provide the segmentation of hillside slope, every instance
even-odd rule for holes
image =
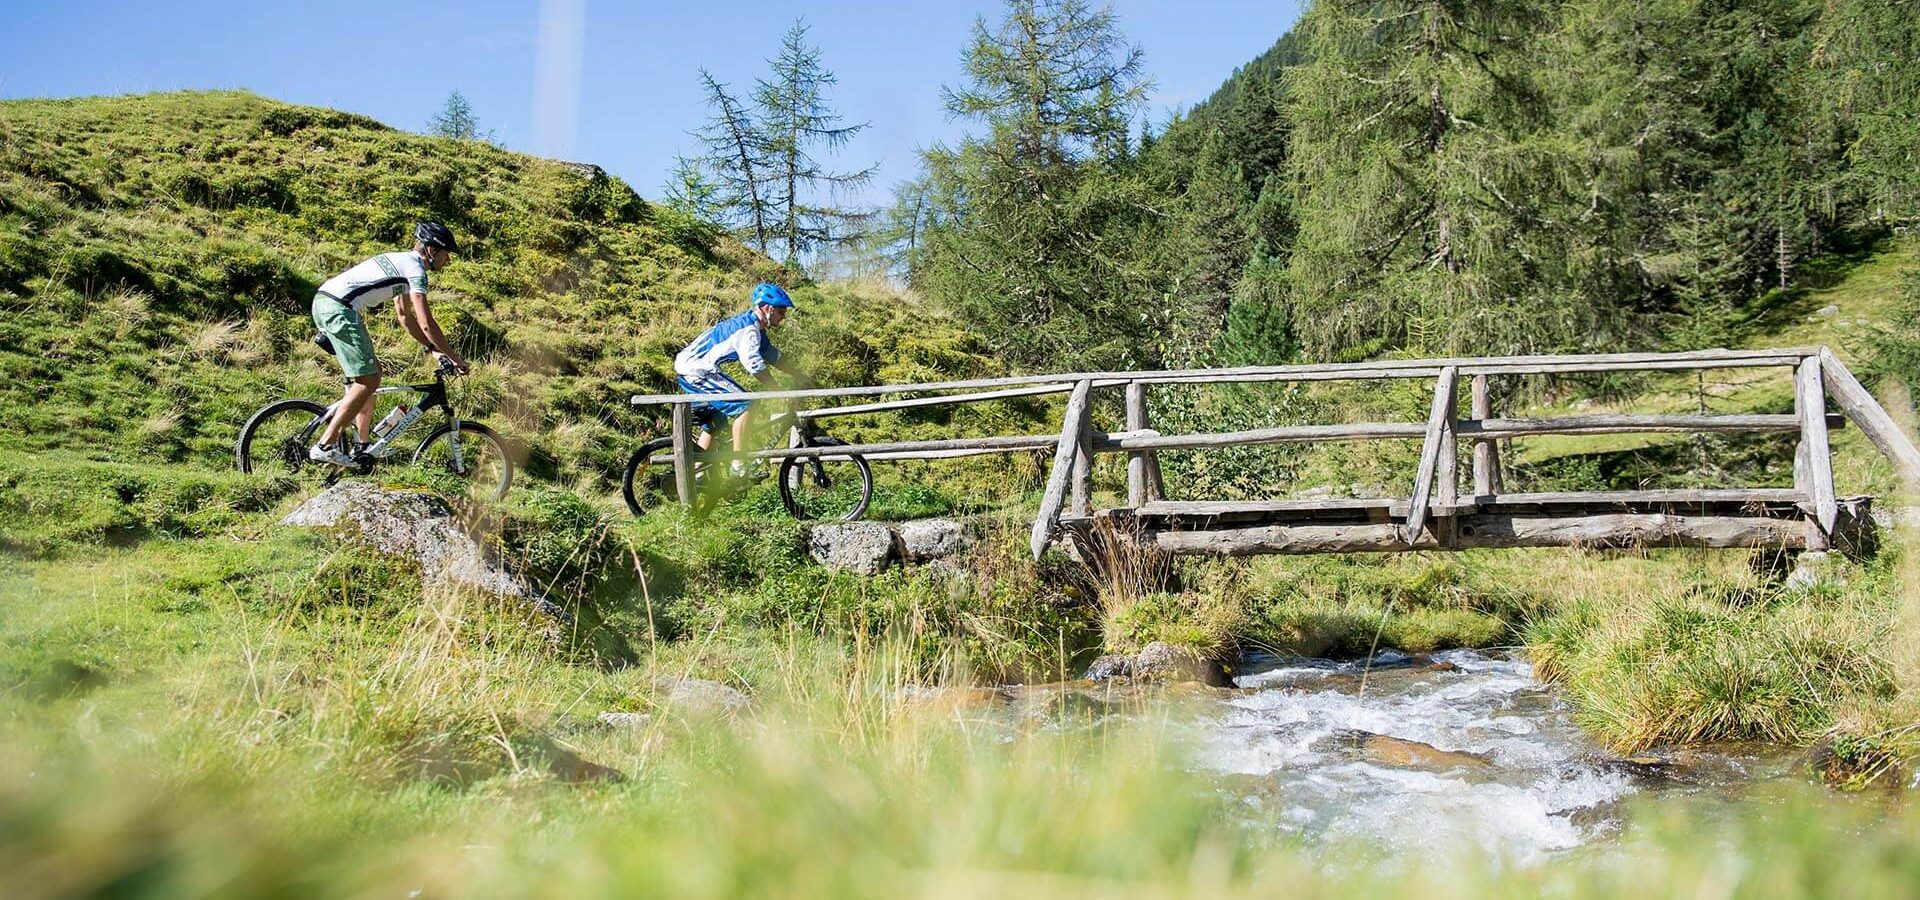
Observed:
[[[412,221],[437,218],[457,231],[466,252],[436,278],[435,310],[465,353],[483,363],[463,386],[468,407],[506,426],[530,447],[534,475],[606,478],[650,421],[628,411],[626,395],[670,388],[670,356],[706,323],[741,306],[752,282],[775,277],[797,288],[804,311],[786,341],[808,351],[827,382],[870,380],[884,367],[903,377],[977,374],[996,370],[971,340],[931,310],[889,294],[805,284],[703,224],[647,202],[596,167],[541,160],[488,144],[408,134],[359,116],[225,91],[0,103],[0,399],[0,443],[219,467],[245,414],[274,395],[328,396],[338,381],[331,362],[308,345],[307,301],[318,282],[361,257],[407,244]],[[369,317],[386,362],[420,367],[420,357],[389,315]]]

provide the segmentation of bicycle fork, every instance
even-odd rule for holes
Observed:
[[[814,486],[824,491],[830,485],[820,456],[814,456],[804,461],[804,470],[811,475]],[[805,425],[796,425],[791,428],[790,445],[797,448],[814,446],[811,429]]]
[[[449,447],[449,453],[452,463],[452,470],[456,474],[464,477],[467,473],[464,463],[462,448],[460,444],[461,420],[456,416],[450,416]]]

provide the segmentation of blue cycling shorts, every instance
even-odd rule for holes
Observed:
[[[734,400],[730,401],[707,401],[691,404],[691,410],[697,421],[710,429],[744,413],[752,401]],[[744,388],[722,373],[716,372],[696,377],[678,376],[677,381],[682,390],[690,394],[721,394],[746,392]]]

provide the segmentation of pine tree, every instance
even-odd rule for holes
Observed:
[[[932,216],[912,272],[912,283],[967,314],[1011,360],[1039,367],[1128,364],[1158,360],[1166,317],[1137,266],[1137,223],[1149,208],[1144,185],[1129,169],[1128,136],[1147,89],[1141,75],[1142,52],[1122,38],[1111,11],[1090,9],[1082,0],[1009,0],[1004,18],[992,26],[977,19],[965,58],[967,85],[944,90],[948,113],[984,126],[985,133],[971,136],[956,147],[936,147],[924,153]]]
[[[1310,354],[1321,356],[1368,354],[1396,348],[1423,351],[1511,351],[1565,346],[1590,333],[1606,311],[1568,296],[1574,249],[1568,241],[1568,218],[1577,207],[1568,160],[1556,144],[1537,83],[1537,39],[1550,25],[1547,0],[1329,0],[1311,8],[1300,24],[1309,61],[1292,72],[1289,108],[1293,124],[1289,166],[1296,189],[1299,236],[1288,266],[1294,324]]]
[[[477,119],[469,102],[460,91],[454,90],[447,97],[441,109],[430,118],[428,124],[428,133],[436,136],[470,140],[480,137]]]
[[[1812,63],[1816,96],[1823,102],[1820,112],[1854,139],[1848,153],[1848,187],[1867,204],[1867,214],[1879,221],[1902,224],[1920,221],[1920,4],[1912,0],[1832,0],[1817,24]]]
[[[758,126],[767,163],[767,199],[774,236],[786,261],[793,265],[823,245],[848,242],[858,236],[856,226],[865,216],[834,204],[836,193],[869,182],[877,167],[850,172],[830,172],[816,159],[816,152],[839,150],[868,125],[846,125],[826,101],[826,90],[838,81],[832,72],[824,67],[818,48],[806,44],[807,26],[797,20],[784,36],[780,54],[771,62],[771,77],[759,81],[754,94]]]
[[[768,251],[771,235],[771,209],[765,179],[770,160],[765,137],[747,109],[704,67],[699,73],[709,109],[709,120],[694,134],[704,151],[697,159],[701,171],[712,177],[711,207],[718,222],[741,232],[747,243],[764,253]]]
[[[1555,55],[1562,60],[1552,92],[1566,140],[1580,159],[1587,206],[1575,224],[1586,240],[1584,294],[1624,297],[1644,321],[1663,319],[1657,330],[1670,346],[1697,346],[1725,342],[1732,306],[1761,291],[1786,287],[1802,260],[1819,251],[1845,214],[1830,198],[1844,144],[1838,132],[1808,114],[1809,27],[1817,8],[1811,0],[1761,0],[1735,5],[1703,0],[1651,0],[1637,4],[1581,0],[1567,5]]]

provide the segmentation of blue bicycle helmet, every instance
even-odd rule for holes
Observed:
[[[754,290],[752,297],[754,305],[765,305],[782,308],[794,308],[794,304],[785,290],[776,284],[769,282],[761,282]]]

